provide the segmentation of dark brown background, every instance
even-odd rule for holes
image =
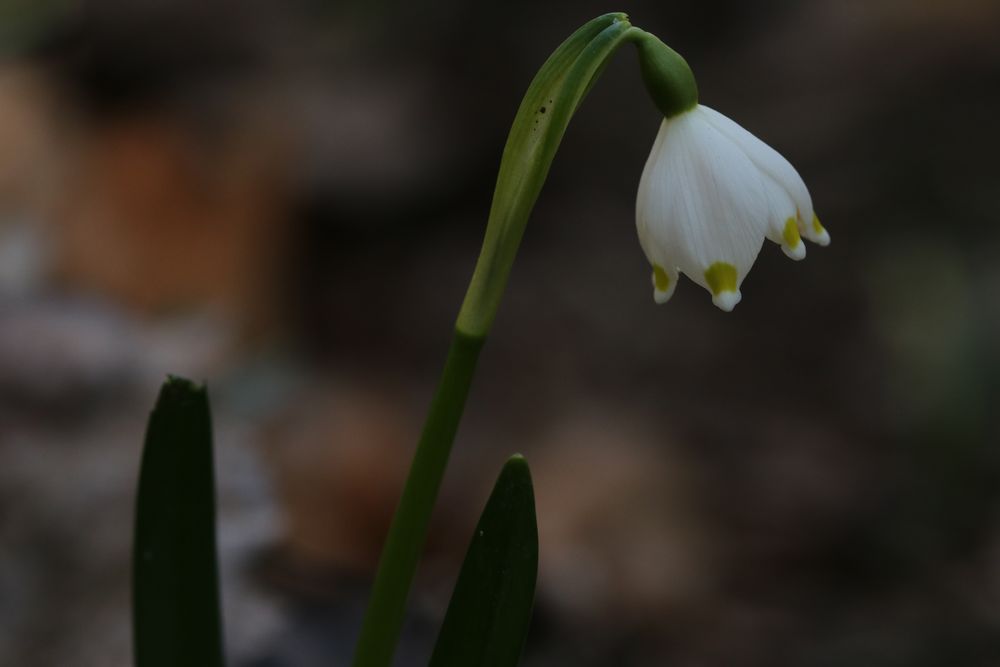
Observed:
[[[684,279],[670,304],[656,308],[634,230],[634,191],[659,121],[628,49],[619,53],[574,119],[536,209],[475,385],[418,585],[399,665],[423,665],[478,510],[505,456],[523,451],[535,471],[541,537],[540,595],[525,665],[828,666],[996,665],[1000,660],[1000,465],[997,421],[1000,182],[1000,8],[989,0],[863,0],[575,3],[218,2],[20,2],[0,7],[0,556],[0,664],[129,665],[128,554],[134,483],[143,424],[159,382],[168,371],[208,380],[216,414],[221,553],[230,663],[250,667],[346,664],[372,568],[480,241],[502,144],[521,94],[548,53],[579,24],[600,13],[620,9],[688,57],[705,103],[732,117],[786,155],[803,175],[834,244],[792,264],[768,243],[743,288],[744,300],[732,315],[717,311],[704,291]]]

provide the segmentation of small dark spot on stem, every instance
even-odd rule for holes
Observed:
[[[540,111],[543,115],[546,111],[546,108],[547,107],[543,106],[540,109]]]

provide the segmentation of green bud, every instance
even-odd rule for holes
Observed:
[[[666,118],[674,117],[695,107],[698,102],[697,86],[692,72],[685,59],[653,34],[633,28],[632,39],[636,44],[638,50],[642,75],[648,91],[654,102]]]

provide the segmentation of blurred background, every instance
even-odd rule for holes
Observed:
[[[471,396],[415,592],[398,665],[424,665],[474,523],[504,459],[520,450],[534,467],[541,541],[538,603],[524,665],[711,667],[1000,665],[1000,431],[997,416],[1000,376],[1000,6],[994,0],[870,0],[534,3],[127,0],[3,0],[0,4],[0,664],[45,667],[130,665],[129,554],[135,483],[145,420],[167,372],[208,381],[214,411],[227,653],[233,667],[347,665],[371,574],[478,249],[506,132],[527,83],[550,52],[582,22],[617,9],[685,54],[698,77],[703,102],[731,116],[787,156],[806,180],[834,244],[793,265],[767,243],[732,315],[714,309],[706,292],[684,279],[670,305],[655,307],[633,224],[636,186],[659,123],[629,48],[618,54],[575,118],[540,198]]]

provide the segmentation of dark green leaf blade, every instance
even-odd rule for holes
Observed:
[[[206,390],[188,381],[171,377],[163,386],[148,423],[139,480],[133,552],[133,632],[135,667],[220,667],[224,664],[216,550],[214,482],[210,410]]]
[[[508,461],[501,472],[477,526],[456,584],[430,663],[430,667],[514,667],[520,658],[531,617],[537,574],[538,544],[534,497],[529,467],[523,457],[516,455]]]

